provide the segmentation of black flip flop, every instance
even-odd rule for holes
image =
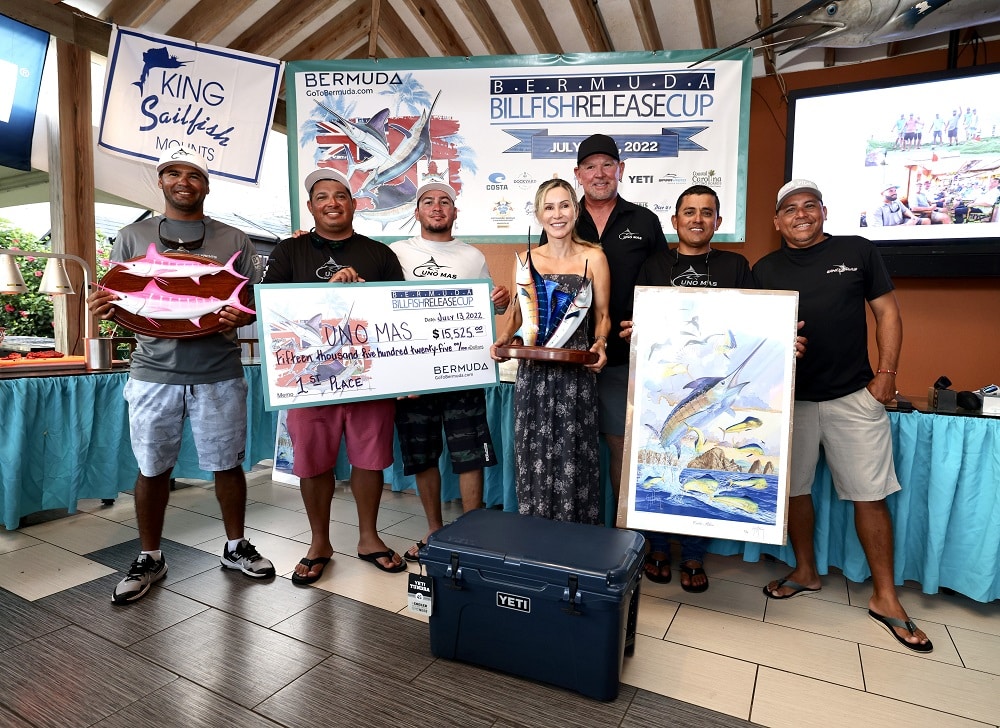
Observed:
[[[410,550],[408,550],[403,554],[403,558],[407,561],[414,562],[419,562],[419,555],[411,555]],[[421,540],[415,543],[418,553],[420,549],[424,548],[427,544]]]
[[[653,554],[663,554],[663,552],[651,552],[645,555],[645,564],[654,566],[656,570],[655,574],[649,572],[644,569],[643,572],[644,577],[655,583],[661,583],[663,584],[671,582],[672,574],[670,568],[670,560],[668,555],[663,558],[655,558]],[[664,575],[663,568],[667,568]]]
[[[302,558],[299,563],[305,566],[311,572],[313,565],[322,565],[319,573],[313,576],[305,575],[300,575],[296,572],[292,573],[291,580],[293,584],[302,585],[309,585],[319,580],[323,575],[326,565],[331,561],[331,557],[319,557],[312,559]]]
[[[689,576],[689,584],[684,584],[683,580],[680,585],[684,591],[691,593],[701,593],[707,590],[709,586],[708,578],[703,567],[688,567],[683,564],[679,566],[680,571]],[[698,575],[706,575],[706,582],[698,587],[693,585],[693,578]]]
[[[391,549],[365,554],[358,553],[358,558],[372,564],[382,571],[390,573],[398,573],[407,570],[407,566],[405,560],[399,564],[389,567],[385,566],[377,560],[380,558],[386,558],[392,560],[396,553]]]
[[[875,612],[869,608],[868,614],[871,619],[887,630],[892,637],[903,646],[913,651],[920,653],[928,653],[933,650],[933,646],[930,640],[925,643],[911,643],[897,633],[894,627],[905,629],[909,632],[912,637],[918,627],[910,620],[902,620],[885,616]]]

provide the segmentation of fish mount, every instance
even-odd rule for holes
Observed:
[[[588,365],[596,363],[599,359],[599,355],[593,351],[587,350],[546,347],[542,346],[530,346],[513,344],[505,346],[496,346],[496,353],[502,357],[553,363]]]
[[[159,261],[166,259],[180,263],[179,270],[186,264],[196,271],[196,276],[184,276],[168,272],[165,276],[163,269],[151,270],[149,275],[140,275],[135,272],[147,259],[148,254],[114,265],[100,280],[97,286],[119,294],[153,295],[162,305],[161,310],[152,315],[131,312],[120,304],[114,306],[111,320],[134,333],[160,338],[197,338],[220,332],[227,328],[217,313],[225,306],[238,304],[252,311],[252,290],[246,283],[247,279],[213,258],[191,253],[154,253]],[[190,305],[194,310],[190,317],[185,316],[185,308]],[[206,274],[204,266],[214,269]]]

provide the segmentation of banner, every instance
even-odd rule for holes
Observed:
[[[499,383],[497,368],[489,353],[494,336],[490,280],[452,281],[332,284],[326,283],[257,285],[255,290],[261,358],[264,375],[265,407],[270,410],[396,397],[401,395],[482,387]]]
[[[43,68],[49,37],[48,33],[0,15],[0,165],[30,172],[32,141]]]
[[[265,144],[274,113],[282,67],[280,61],[231,50],[114,27],[108,55],[108,68],[98,142],[100,148],[127,157],[155,162],[167,148],[182,146],[197,151],[206,159],[211,174],[242,183],[258,184]]]
[[[618,522],[629,528],[775,544],[785,543],[798,296],[796,292],[637,286],[635,292],[625,444],[627,466],[620,497]]]
[[[703,66],[688,67],[705,54],[699,51],[387,60],[300,61],[288,63],[287,102],[293,228],[311,227],[302,182],[315,167],[333,167],[349,175],[357,196],[355,230],[386,241],[414,235],[415,188],[427,180],[448,181],[458,192],[455,234],[468,242],[524,242],[527,230],[540,231],[532,210],[537,185],[555,175],[573,181],[578,144],[597,131],[614,137],[625,165],[619,192],[625,199],[654,210],[667,230],[678,193],[692,184],[710,184],[721,196],[723,225],[712,242],[744,241],[751,53],[743,48]]]

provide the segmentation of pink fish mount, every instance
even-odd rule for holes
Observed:
[[[155,244],[150,244],[146,254],[115,265],[99,281],[98,286],[117,295],[112,321],[135,333],[162,338],[196,338],[219,332],[226,328],[218,313],[227,305],[252,314],[252,293],[246,277],[238,273],[233,266],[239,252],[223,264],[209,257],[190,253],[158,253]]]

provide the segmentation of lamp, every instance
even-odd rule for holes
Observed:
[[[51,253],[16,250],[0,248],[0,256],[4,262],[0,269],[0,291],[6,294],[25,293],[27,289],[13,257],[32,257],[49,259],[39,288],[39,292],[55,295],[74,294],[62,261],[71,260],[79,264],[83,272],[84,286],[84,295],[90,290],[92,277],[87,262],[75,255],[64,253]],[[111,356],[110,339],[93,338],[93,317],[88,311],[84,318],[84,348],[86,369],[111,369]]]

